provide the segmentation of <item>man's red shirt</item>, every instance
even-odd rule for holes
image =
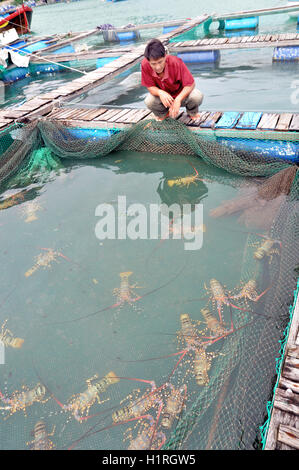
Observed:
[[[166,60],[165,64],[164,75],[162,80],[152,68],[149,62],[146,58],[143,59],[141,65],[141,84],[148,88],[154,86],[169,93],[174,98],[181,92],[184,87],[190,86],[194,83],[194,79],[191,73],[181,59],[172,55],[166,55]]]

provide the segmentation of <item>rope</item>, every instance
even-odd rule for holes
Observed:
[[[40,56],[40,59],[44,61],[58,66],[63,67],[76,72],[86,75],[87,73],[88,72],[84,71],[65,65],[64,64],[49,60],[42,56]],[[5,47],[9,49],[12,49],[13,51],[20,52],[27,54],[29,56],[35,56],[34,54],[11,46],[6,45]]]

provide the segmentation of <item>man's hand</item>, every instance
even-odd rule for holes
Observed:
[[[174,119],[178,116],[180,110],[181,104],[181,103],[180,99],[176,98],[175,98],[170,108],[169,109],[169,116]]]
[[[159,97],[162,103],[166,108],[170,108],[173,105],[174,99],[170,94],[163,90],[160,90],[159,93]]]

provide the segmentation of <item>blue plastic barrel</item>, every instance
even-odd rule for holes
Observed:
[[[71,44],[49,52],[50,54],[63,53],[71,53],[75,52],[75,51],[74,47]]]
[[[174,30],[175,29],[180,27],[182,25],[177,25],[175,26],[164,26],[163,29],[163,34],[166,34]]]
[[[258,27],[259,21],[259,17],[247,17],[249,18],[230,19],[226,19],[225,22],[225,30],[229,30],[248,29],[254,29]]]
[[[278,47],[274,49],[273,54],[273,60],[276,61],[298,61],[299,59],[299,46],[288,46],[286,47]]]
[[[79,138],[77,139],[89,141],[93,140],[94,141],[105,140],[109,138],[114,134],[119,132],[118,130],[114,129],[106,129],[98,128],[100,129],[84,128],[67,128],[67,133],[72,137]]]
[[[105,65],[110,63],[115,60],[119,58],[121,56],[118,56],[114,57],[104,57],[98,58],[96,64],[96,68],[99,68],[104,66]]]
[[[44,40],[38,41],[32,44],[27,45],[25,46],[20,49],[26,52],[31,53],[35,51],[41,50],[47,47],[48,47],[48,45],[47,41]]]
[[[128,32],[121,32],[117,33],[117,34],[119,41],[128,41],[137,39],[137,36],[135,31],[130,31]]]
[[[245,151],[257,153],[262,157],[264,156],[274,158],[295,162],[299,162],[299,142],[292,142],[277,140],[266,140],[234,138],[217,137],[217,141],[222,144],[226,146],[233,151]]]
[[[42,64],[38,64],[34,63],[30,64],[30,71],[32,74],[49,73],[53,73],[60,72],[63,70],[65,70],[64,67],[63,67],[58,64],[51,63],[47,62],[46,62]]]
[[[29,73],[29,68],[27,67],[13,67],[15,68],[10,68],[3,71],[2,73],[2,77],[1,79],[6,83],[11,83],[23,78],[25,78]]]
[[[211,50],[207,51],[189,52],[178,53],[177,56],[183,60],[183,62],[188,63],[207,63],[218,62],[220,59],[220,51],[218,50]]]

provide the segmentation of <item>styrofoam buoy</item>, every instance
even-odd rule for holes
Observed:
[[[220,51],[218,50],[210,50],[206,51],[188,52],[178,53],[177,56],[182,59],[184,63],[209,63],[218,62],[220,59]]]
[[[225,30],[229,30],[248,29],[255,29],[258,27],[259,23],[259,17],[247,17],[249,18],[230,19],[226,19],[225,22]]]
[[[273,54],[273,61],[298,61],[299,59],[299,46],[289,46],[285,47],[278,47],[274,49]]]
[[[163,29],[163,34],[166,34],[174,30],[175,29],[179,28],[179,27],[183,25],[177,25],[175,26],[164,26]]]
[[[2,80],[6,83],[11,83],[23,78],[25,78],[28,74],[29,76],[29,68],[27,67],[14,67],[16,68],[6,69],[6,70],[2,72]]]
[[[104,57],[98,58],[96,64],[96,68],[99,68],[104,66],[104,65],[108,64],[117,59],[121,57],[120,56],[117,56],[113,57]]]
[[[137,30],[135,31],[121,32],[117,33],[117,34],[119,41],[125,41],[136,40],[140,38],[140,35],[138,31]]]

